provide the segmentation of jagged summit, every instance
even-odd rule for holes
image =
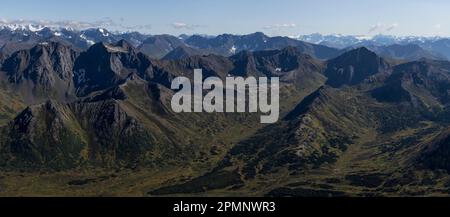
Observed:
[[[320,63],[312,57],[304,53],[297,47],[289,46],[280,50],[254,51],[256,52],[243,51],[229,58],[234,62],[235,67],[231,74],[238,75],[252,75],[279,76],[285,73],[287,73],[300,68],[305,68],[309,70],[317,70],[317,73],[321,71]]]
[[[148,37],[145,41],[142,42],[142,43],[138,48],[140,51],[153,58],[162,58],[174,49],[184,44],[182,40],[177,37],[169,35],[156,35]]]
[[[118,53],[126,53],[134,51],[134,47],[129,43],[125,40],[121,40],[115,43],[109,43],[101,42],[94,44],[87,50],[92,52],[95,51],[99,52]]]
[[[16,52],[6,59],[2,64],[1,71],[5,72],[8,78],[9,84],[18,88],[28,101],[33,102],[53,97],[60,100],[70,99],[74,96],[73,75],[73,69],[74,63],[79,54],[68,46],[55,42],[41,43],[28,50],[23,50]]]
[[[186,45],[182,45],[173,50],[162,58],[164,60],[175,60],[182,59],[197,55],[201,55],[204,53],[201,51]]]
[[[349,51],[334,59],[327,61],[327,69],[325,72],[325,74],[328,78],[327,84],[333,87],[340,87],[344,85],[356,85],[368,78],[379,73],[387,73],[390,67],[389,63],[387,63],[384,59],[380,57],[375,53],[364,47],[361,47],[356,49]]]
[[[122,39],[120,40],[113,45],[116,47],[120,47],[124,49],[125,50],[130,50],[135,49],[133,45],[126,40],[124,39]]]

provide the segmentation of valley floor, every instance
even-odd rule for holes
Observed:
[[[346,196],[437,196],[448,196],[447,184],[450,180],[450,176],[443,174],[437,174],[419,170],[413,171],[416,181],[400,184],[402,179],[409,171],[398,171],[402,166],[403,162],[393,159],[402,159],[380,152],[379,148],[386,138],[378,137],[375,131],[369,130],[358,140],[357,144],[353,145],[333,164],[326,164],[319,168],[295,173],[283,169],[273,174],[258,176],[254,179],[248,180],[242,185],[212,190],[206,192],[166,195],[153,195],[149,193],[163,186],[170,186],[176,183],[182,183],[204,174],[204,171],[210,170],[207,165],[197,165],[197,167],[169,168],[158,170],[145,169],[114,171],[97,170],[73,172],[43,173],[29,173],[7,172],[0,173],[0,196],[83,196],[122,197],[171,196],[250,196],[311,196],[315,197]],[[406,138],[416,134],[416,130],[406,130],[391,136],[401,136]],[[433,126],[425,124],[425,128]],[[213,182],[218,180],[207,180]]]

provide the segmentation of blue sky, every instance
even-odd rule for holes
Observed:
[[[243,34],[261,31],[271,35],[296,35],[313,33],[317,32],[327,34],[335,33],[357,35],[389,34],[394,35],[420,35],[429,36],[433,35],[450,36],[450,1],[442,0],[275,0],[73,0],[69,1],[55,0],[22,0],[20,1],[9,1],[0,7],[0,19],[2,23],[30,21],[52,23],[63,21],[80,22],[86,25],[102,25],[114,30],[120,30],[131,29],[153,34],[167,33],[176,35],[184,33],[191,34],[195,33],[216,35],[223,33]]]

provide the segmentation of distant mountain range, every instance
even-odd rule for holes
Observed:
[[[177,55],[171,54],[166,59],[182,58],[194,54],[213,54],[225,56],[230,56],[244,50],[252,51],[282,49],[287,46],[298,47],[309,54],[320,59],[327,59],[335,57],[347,50],[363,46],[368,48],[380,55],[388,58],[404,60],[415,60],[423,58],[434,59],[450,59],[450,39],[438,37],[401,37],[378,35],[372,37],[313,34],[295,37],[270,37],[262,33],[257,33],[246,35],[235,35],[225,34],[217,36],[189,35],[176,36],[166,35],[147,35],[136,32],[114,33],[102,28],[95,29],[79,30],[60,28],[51,28],[40,26],[23,26],[14,25],[0,27],[0,49],[5,56],[18,50],[30,48],[41,42],[50,41],[60,42],[71,46],[80,51],[85,50],[92,45],[99,42],[113,43],[124,39],[151,58],[161,59],[173,51],[178,53]]]
[[[99,42],[106,42],[110,43],[125,39],[135,46],[140,45],[149,36],[137,32],[119,33],[112,33],[103,28],[82,30],[78,30],[63,28],[52,28],[41,26],[25,25],[27,26],[17,25],[9,25],[7,26],[0,26],[0,48],[3,53],[10,54],[18,50],[25,48],[30,48],[41,42],[54,41],[69,44],[73,46],[77,49],[83,50],[88,48],[92,45]]]
[[[73,46],[76,50],[85,50],[90,46],[98,42],[113,43],[123,39],[128,41],[142,52],[153,58],[162,58],[180,46],[201,50],[201,53],[230,56],[244,50],[252,51],[257,50],[282,49],[287,46],[297,46],[315,56],[322,59],[330,58],[337,55],[338,50],[324,46],[307,43],[285,37],[269,37],[261,33],[239,36],[226,34],[215,37],[209,37],[197,35],[180,37],[168,35],[146,35],[135,32],[127,33],[112,33],[103,28],[82,30],[82,31],[60,28],[62,29],[54,29],[46,27],[24,26],[3,26],[0,30],[0,47],[3,54],[10,54],[18,50],[30,48],[41,42],[50,41],[54,41],[59,42]]]
[[[395,45],[417,45],[433,55],[443,57],[450,60],[450,38],[442,37],[430,37],[410,36],[406,36],[402,37],[385,35],[365,36],[354,36],[334,35],[330,35],[312,34],[310,35],[304,35],[293,37],[291,37],[296,39],[311,43],[323,45],[340,49],[344,49],[350,47],[366,46],[367,47],[383,47]]]
[[[316,44],[321,44],[332,47],[340,48],[344,48],[360,44],[370,43],[371,44],[381,46],[386,46],[394,44],[403,44],[426,43],[430,43],[449,38],[434,36],[436,37],[410,36],[397,36],[385,35],[363,36],[342,35],[338,34],[330,35],[324,35],[317,33],[314,34],[294,36],[290,37],[300,40]]]

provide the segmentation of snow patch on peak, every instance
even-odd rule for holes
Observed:
[[[25,25],[21,24],[4,24],[0,26],[3,29],[7,29],[11,31],[24,31],[37,32],[43,30],[45,27],[46,26],[30,24]]]
[[[362,35],[353,36],[357,39],[360,40],[371,40],[374,38],[372,36]]]
[[[33,32],[37,32],[42,30],[46,27],[39,25],[35,25],[29,24],[27,28],[29,31]]]
[[[89,45],[91,45],[95,44],[95,42],[91,40],[90,40],[83,34],[81,34],[80,37],[81,38],[86,41]]]
[[[119,53],[127,53],[129,52],[125,49],[121,47],[118,47],[108,44],[103,45],[106,47],[109,52],[117,53],[121,52]]]
[[[237,49],[235,45],[234,45],[230,48],[229,52],[232,54],[235,54]]]
[[[103,33],[101,34],[105,37],[108,37],[109,36],[109,32],[106,30],[102,28],[100,28],[98,29],[100,33]]]

